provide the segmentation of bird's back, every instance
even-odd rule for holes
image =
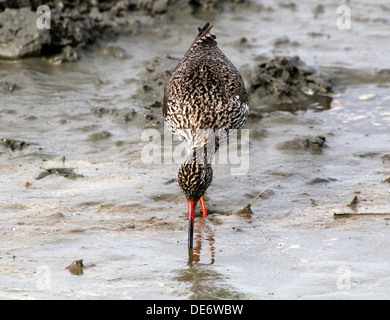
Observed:
[[[235,131],[241,128],[247,118],[248,110],[248,100],[243,81],[238,71],[217,46],[215,35],[209,33],[211,26],[207,25],[203,28],[199,29],[199,33],[192,45],[181,60],[170,76],[165,86],[163,108],[163,115],[170,129],[184,140],[188,140],[188,134],[183,134],[184,131],[194,134],[200,129],[207,129],[216,130],[221,129]]]

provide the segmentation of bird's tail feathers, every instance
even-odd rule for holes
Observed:
[[[191,46],[191,47],[195,44],[199,42],[208,42],[215,43],[216,36],[215,35],[210,33],[211,29],[212,29],[213,25],[209,25],[211,24],[207,22],[203,28],[198,27],[198,32],[199,32],[197,36],[193,42]]]

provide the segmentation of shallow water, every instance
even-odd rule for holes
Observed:
[[[97,45],[77,63],[54,66],[38,58],[0,63],[0,75],[7,81],[16,83],[20,88],[11,93],[0,93],[0,139],[24,140],[28,145],[14,152],[0,144],[0,297],[8,299],[73,299],[77,298],[182,299],[280,299],[389,298],[389,215],[376,215],[390,212],[390,184],[382,182],[390,176],[390,163],[381,158],[390,153],[390,77],[379,70],[388,68],[389,8],[379,3],[352,2],[352,30],[337,30],[337,5],[324,5],[324,11],[313,18],[317,2],[295,1],[295,8],[283,4],[263,1],[263,8],[229,9],[217,14],[201,14],[175,18],[176,29],[164,15],[159,22],[164,32],[145,31],[135,36],[114,39],[108,44],[122,47],[130,59],[119,59],[109,55]],[[196,246],[193,257],[187,253],[186,204],[177,184],[173,182],[178,170],[177,163],[144,165],[140,154],[146,143],[140,138],[145,128],[154,128],[163,132],[161,108],[149,107],[161,97],[142,89],[145,79],[145,63],[159,56],[179,58],[191,43],[195,28],[207,19],[212,20],[220,47],[240,70],[255,66],[257,56],[299,55],[304,62],[336,79],[335,95],[330,110],[313,107],[308,110],[293,112],[277,111],[264,114],[262,119],[250,118],[245,128],[250,130],[249,173],[231,176],[229,166],[217,164],[213,183],[209,189],[206,200],[212,214],[207,219],[197,218],[194,242]],[[287,141],[308,137],[325,136],[325,146],[319,150],[283,147]],[[68,178],[54,173],[36,181],[45,169],[65,167],[84,177]],[[246,206],[261,190],[279,179],[278,183],[252,204],[253,215],[242,216],[235,213]],[[82,275],[73,275],[66,267],[81,258],[85,266]],[[335,219],[334,213],[367,214]],[[161,67],[170,70],[176,63],[172,60]],[[240,45],[243,35],[248,39],[250,46]],[[358,199],[356,206],[347,206],[356,195]],[[252,111],[262,111],[262,106],[250,105]],[[284,36],[287,40],[274,42]]]

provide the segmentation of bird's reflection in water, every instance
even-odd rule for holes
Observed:
[[[208,223],[207,219],[199,219],[197,228],[198,232],[195,237],[194,242],[195,242],[195,246],[193,250],[189,249],[188,256],[188,263],[191,264],[195,263],[197,264],[210,265],[214,264],[215,260],[215,247],[214,232]],[[204,259],[204,263],[200,258]],[[210,254],[210,257],[207,255]]]
[[[223,273],[216,271],[221,267],[215,265],[216,258],[215,241],[214,239],[215,235],[212,226],[212,222],[208,219],[199,219],[196,223],[196,234],[194,240],[194,249],[188,251],[188,262],[185,267],[177,271],[176,280],[186,285],[189,293],[189,299],[201,300],[206,299],[241,299],[245,296],[236,291],[228,282],[228,277]]]

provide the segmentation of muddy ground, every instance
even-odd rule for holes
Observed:
[[[387,299],[390,295],[389,248],[390,190],[390,73],[388,64],[390,7],[379,2],[351,2],[351,30],[340,30],[337,25],[339,3],[319,4],[315,1],[193,1],[191,6],[187,1],[117,1],[115,9],[100,1],[98,7],[74,8],[81,15],[71,21],[84,25],[91,19],[101,28],[91,41],[73,35],[77,28],[70,28],[67,34],[81,42],[44,45],[31,57],[0,59],[0,298],[5,299],[334,299]],[[162,153],[163,163],[146,163],[142,153],[149,141],[147,133],[165,133],[161,111],[162,87],[169,73],[191,43],[198,27],[211,21],[220,47],[242,73],[250,96],[250,115],[242,135],[242,150],[249,146],[249,163],[242,157],[242,169],[232,173],[240,165],[214,165],[214,179],[205,199],[212,214],[206,219],[196,218],[194,255],[187,254],[186,201],[175,181],[179,164],[171,161],[171,150],[166,146]],[[252,213],[238,214],[262,190],[279,180],[250,206]],[[173,148],[180,143],[173,139]]]

